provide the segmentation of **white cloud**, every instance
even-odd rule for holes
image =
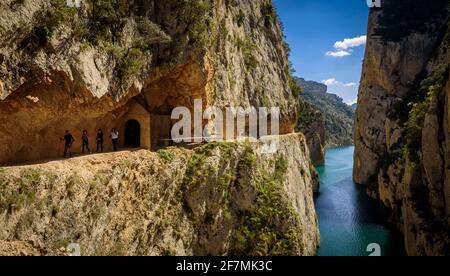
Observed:
[[[341,83],[334,78],[330,78],[332,79],[324,80],[323,79],[322,83],[328,86],[331,86],[340,84]]]
[[[339,51],[330,51],[326,53],[326,56],[337,57],[343,57],[351,55],[351,53],[347,51],[341,50],[337,50]]]
[[[357,85],[356,83],[352,82],[348,83],[344,83],[335,79],[336,78],[331,78],[327,80],[322,80],[322,82],[321,83],[328,86],[338,86],[353,87]]]
[[[368,37],[364,35],[362,36],[361,36],[353,38],[347,38],[342,41],[337,41],[334,45],[335,48],[337,49],[341,49],[346,50],[352,48],[358,47],[362,45],[366,44],[367,38]]]
[[[342,41],[339,41],[335,42],[334,46],[335,50],[334,51],[330,51],[326,53],[326,56],[332,56],[330,57],[340,58],[344,57],[349,56],[352,54],[352,48],[355,48],[366,44],[367,38],[366,34],[362,36],[351,38],[347,38]]]

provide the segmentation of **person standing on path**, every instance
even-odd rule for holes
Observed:
[[[91,151],[89,147],[89,139],[88,132],[87,130],[83,130],[82,139],[82,152],[84,155],[86,149],[87,151],[87,153],[91,153]]]
[[[119,133],[116,128],[113,128],[111,132],[111,135],[110,136],[112,140],[113,147],[113,151],[117,151],[118,146],[117,148],[119,137]]]
[[[67,154],[69,154],[69,157],[72,157],[71,148],[73,144],[75,141],[74,137],[72,135],[69,130],[66,130],[65,134],[63,138],[60,140],[65,142],[64,153],[64,154],[63,158],[67,158]]]
[[[99,129],[97,135],[97,140],[96,138],[97,144],[97,153],[102,152],[103,152],[103,148],[104,134],[102,129]]]

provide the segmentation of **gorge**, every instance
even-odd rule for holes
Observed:
[[[449,131],[450,61],[449,0],[381,0],[381,7],[370,8],[366,46],[357,104],[349,107],[339,96],[328,93],[326,85],[296,77],[281,20],[272,0],[123,0],[81,1],[80,7],[68,6],[65,0],[1,0],[0,5],[0,120],[3,131],[0,137],[0,256],[70,255],[69,245],[79,245],[82,256],[368,256],[372,245],[380,245],[380,255],[450,256],[450,172]],[[181,107],[193,113],[198,100],[202,110],[213,107],[222,110],[232,107],[279,107],[279,136],[246,137],[251,128],[262,126],[262,118],[253,122],[245,116],[245,135],[224,141],[193,142],[175,144],[171,132],[176,122],[171,116],[174,109]],[[82,133],[89,133],[92,147],[98,129],[105,130],[105,152],[82,155]],[[74,158],[60,159],[66,146],[61,137],[69,129],[76,140],[70,144],[75,154]],[[336,52],[321,53],[323,58],[352,56],[354,49],[335,45]],[[118,129],[120,151],[114,151],[108,133],[114,128]],[[192,124],[192,128],[206,126],[204,119]],[[276,151],[266,151],[275,137]]]
[[[288,60],[288,48],[284,42],[281,26],[271,1],[211,1],[207,0],[171,1],[82,1],[80,8],[67,6],[64,0],[15,1],[7,0],[0,3],[0,117],[5,134],[0,137],[0,164],[8,165],[0,169],[0,255],[64,255],[66,246],[73,243],[79,244],[83,255],[315,255],[320,240],[313,200],[313,191],[318,189],[317,174],[311,163],[304,135],[295,133],[298,88],[293,81]],[[166,140],[173,123],[168,117],[173,109],[180,106],[192,110],[198,98],[207,107],[225,108],[231,106],[275,106],[280,108],[280,134],[278,151],[273,154],[260,154],[266,142],[224,142],[196,145],[192,148],[171,148],[159,143]],[[65,130],[71,130],[76,139],[74,149],[81,148],[81,130],[96,134],[97,129],[119,128],[122,143],[127,140],[126,126],[130,122],[141,128],[140,151],[126,149],[120,152],[76,157],[68,160],[53,160],[63,154],[58,144]],[[113,149],[108,142],[106,151]],[[30,161],[38,164],[21,165]]]
[[[352,180],[354,146],[343,146],[327,149],[325,165],[317,168],[321,181],[320,193],[315,196],[315,204],[319,219],[321,242],[317,256],[369,256],[372,252],[368,250],[370,245],[380,246],[379,256],[405,256],[404,245],[401,233],[388,223],[387,216],[388,212],[381,203],[367,195],[364,186],[356,185]]]
[[[445,0],[431,1],[386,1],[381,1],[381,8],[373,8],[370,13],[366,52],[356,114],[354,181],[366,185],[371,196],[379,200],[390,209],[391,221],[405,234],[405,244],[408,255],[450,255],[450,224],[449,145],[448,103],[449,91],[449,24],[449,2]]]
[[[336,95],[328,93],[328,89],[326,85],[313,81],[307,81],[301,78],[296,78],[297,83],[302,89],[300,96],[300,112],[298,122],[297,130],[305,134],[307,139],[312,161],[316,165],[325,165],[325,150],[328,148],[353,145],[354,120],[354,112],[350,106],[343,102],[343,99]]]

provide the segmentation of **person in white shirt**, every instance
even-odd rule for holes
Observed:
[[[119,138],[119,133],[114,127],[111,132],[111,135],[110,136],[112,140],[113,148],[114,151],[117,151],[117,147]]]

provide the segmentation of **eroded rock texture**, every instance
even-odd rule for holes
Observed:
[[[175,107],[184,106],[192,109],[195,99],[202,99],[204,106],[281,107],[281,134],[280,150],[274,155],[258,155],[261,144],[215,143],[204,145],[194,150],[174,149],[151,152],[146,150],[91,156],[24,167],[0,168],[0,255],[52,255],[67,254],[64,250],[69,243],[80,243],[84,255],[314,255],[319,243],[318,224],[313,202],[313,189],[318,189],[318,179],[310,161],[308,148],[302,134],[292,134],[296,121],[298,103],[292,91],[290,69],[281,28],[270,0],[227,1],[223,0],[85,1],[81,9],[66,8],[64,0],[0,1],[0,116],[3,132],[0,136],[0,164],[10,164],[60,156],[62,148],[59,139],[66,129],[71,130],[77,140],[74,149],[80,148],[81,130],[86,129],[92,134],[102,127],[107,134],[110,128],[119,126],[136,105],[150,114],[167,118]],[[157,123],[157,130],[167,128],[167,124]]]
[[[450,59],[448,51],[450,34],[448,28],[448,1],[401,1],[384,0],[381,8],[372,10],[369,18],[368,40],[358,104],[355,135],[356,146],[354,176],[356,182],[367,185],[371,196],[378,198],[392,210],[392,221],[404,232],[408,255],[450,255],[449,225],[450,221],[449,157],[448,130],[449,65]]]
[[[290,71],[281,28],[271,1],[155,1],[84,1],[81,9],[67,8],[63,0],[16,1],[6,0],[0,3],[0,118],[5,133],[0,138],[0,163],[20,162],[57,156],[61,154],[58,148],[59,139],[66,129],[72,130],[76,138],[81,137],[80,131],[86,129],[93,133],[99,128],[110,129],[121,124],[121,118],[131,109],[130,100],[136,101],[152,114],[168,116],[175,107],[182,106],[192,108],[194,99],[202,99],[205,106],[215,105],[219,107],[236,106],[281,107],[281,133],[291,133],[295,126],[297,106],[289,85]],[[76,148],[82,147],[78,139]]]
[[[325,164],[326,131],[325,124],[325,120],[324,116],[321,112],[308,102],[301,99],[300,104],[299,123],[297,127],[297,130],[305,134],[312,162],[316,166],[320,166]]]
[[[131,153],[125,152],[75,158],[67,161],[29,166],[2,169],[0,176],[0,255],[60,255],[69,243],[80,243],[83,255],[306,255],[315,255],[319,242],[317,219],[313,199],[313,187],[316,183],[314,169],[310,161],[305,138],[300,134],[281,136],[279,152],[272,155],[258,153],[263,144],[237,143],[218,143],[208,144],[194,150],[170,149],[154,153],[143,150]]]

